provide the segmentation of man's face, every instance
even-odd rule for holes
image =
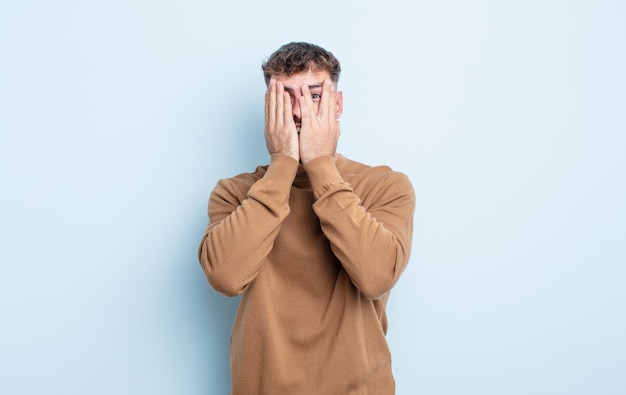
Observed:
[[[294,121],[299,133],[301,125],[301,112],[299,99],[302,95],[301,87],[308,84],[312,100],[316,107],[316,114],[319,109],[323,82],[330,79],[330,74],[326,71],[307,71],[288,76],[284,75],[274,75],[272,78],[283,83],[286,92],[290,95]],[[337,94],[337,107],[335,116],[337,120],[341,115],[343,107],[343,99],[341,90]]]

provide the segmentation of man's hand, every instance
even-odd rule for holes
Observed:
[[[285,91],[283,84],[279,81],[271,79],[265,97],[265,126],[264,131],[267,148],[270,154],[282,154],[289,155],[299,162],[300,156],[298,138],[296,127],[293,117],[290,95]]]
[[[318,157],[328,155],[334,156],[336,152],[337,144],[340,133],[339,123],[336,119],[337,103],[337,94],[331,80],[325,80],[323,86],[321,100],[317,112],[315,104],[312,100],[310,91],[308,85],[302,86],[302,95],[299,102],[301,112],[300,151],[300,155],[303,164]]]

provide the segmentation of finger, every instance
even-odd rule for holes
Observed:
[[[324,80],[324,81],[322,85],[322,90],[320,102],[318,115],[319,117],[323,117],[327,112],[326,106],[327,107],[328,106],[329,98],[330,95],[328,89],[328,85],[327,80]]]
[[[271,82],[269,82],[265,94],[264,108],[265,124],[266,129],[267,129],[269,122],[269,96],[270,86]]]
[[[312,102],[310,96],[304,95],[299,98],[300,112],[300,116],[301,120],[302,130],[308,129],[311,125],[311,114],[314,113],[309,106],[307,102]]]
[[[294,123],[293,118],[293,114],[290,94],[284,91],[283,96],[284,105],[283,108],[283,112],[282,117],[283,115],[284,122],[286,125],[290,125]]]
[[[275,117],[276,97],[276,81],[272,79],[269,85],[266,96],[266,123],[268,127],[273,128],[276,121]]]
[[[280,126],[284,125],[284,86],[282,82],[278,81],[276,84],[276,90],[275,94],[276,102],[275,112],[276,122],[276,126]]]
[[[336,94],[333,82],[330,80],[325,80],[323,86],[322,93],[322,97],[320,103],[320,109],[319,113],[321,118],[327,117],[329,126],[333,126],[332,122],[335,121],[336,99]]]
[[[309,86],[305,84],[301,88],[302,95],[300,99],[301,107],[301,112],[305,111],[303,107],[306,107],[306,111],[308,112],[308,117],[307,119],[310,123],[312,115],[313,117],[316,113],[314,104],[312,100]],[[304,117],[302,114],[302,121],[304,124]]]

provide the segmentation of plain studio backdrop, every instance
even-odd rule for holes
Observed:
[[[626,27],[626,3],[619,1],[411,1],[225,2],[189,0],[1,1],[0,11],[0,394],[227,394],[229,390],[228,343],[238,298],[228,299],[209,288],[195,255],[205,226],[208,195],[218,180],[269,162],[263,137],[263,99],[265,88],[259,65],[270,53],[288,41],[310,41],[328,48],[342,61],[345,105],[339,151],[352,159],[374,165],[386,164],[409,175],[417,194],[413,255],[389,302],[389,338],[398,395],[626,394]]]

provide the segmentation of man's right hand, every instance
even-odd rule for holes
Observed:
[[[298,135],[293,116],[291,101],[289,94],[285,92],[283,84],[279,81],[271,79],[265,97],[265,126],[264,131],[266,143],[270,155],[275,154],[282,154],[290,156],[298,161],[300,160]]]

